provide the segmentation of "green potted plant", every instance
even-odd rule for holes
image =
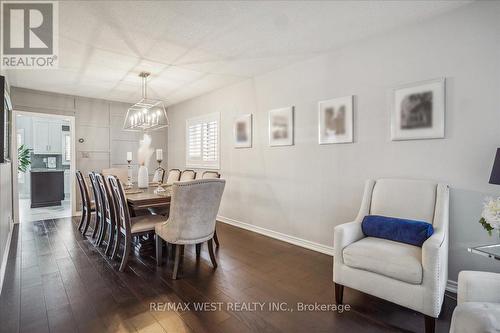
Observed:
[[[30,154],[30,150],[26,145],[22,144],[18,149],[18,171],[24,173],[29,169],[27,168],[31,165]]]

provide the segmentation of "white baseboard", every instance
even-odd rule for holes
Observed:
[[[449,280],[448,279],[446,287],[446,291],[448,291],[456,294],[457,292],[458,285],[457,281]]]
[[[329,255],[333,256],[334,252],[333,247],[328,246],[314,242],[306,240],[293,236],[288,235],[275,231],[261,227],[239,221],[219,215],[217,218],[218,221],[238,227],[244,229],[267,236],[276,239],[292,244],[315,251]]]
[[[12,236],[13,230],[13,223],[10,223],[10,227],[9,234],[7,240],[5,249],[2,258],[2,260],[0,268],[0,295],[2,290],[6,269],[9,253]]]

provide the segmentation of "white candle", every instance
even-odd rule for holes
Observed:
[[[127,152],[127,161],[132,161],[132,152]]]
[[[156,149],[156,157],[157,161],[163,160],[163,153],[162,149]]]

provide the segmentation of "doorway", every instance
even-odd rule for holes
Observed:
[[[74,190],[75,160],[74,124],[75,120],[73,116],[56,115],[30,112],[13,111],[13,180],[14,218],[15,222],[31,222],[50,219],[70,217],[75,215],[75,194]]]

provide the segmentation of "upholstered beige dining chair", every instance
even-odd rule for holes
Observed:
[[[187,181],[194,180],[196,177],[196,172],[193,170],[188,169],[183,171],[182,172],[180,177],[180,181]]]
[[[220,173],[219,173],[215,171],[204,171],[202,174],[202,179],[218,179],[221,177]],[[214,233],[214,237],[213,237],[216,247],[219,248],[220,246],[219,240],[217,234],[217,229],[215,229]]]
[[[162,260],[162,250],[163,240],[174,245],[175,257],[175,262],[172,276],[173,280],[177,278],[179,264],[184,246],[190,244],[195,244],[197,258],[199,258],[202,244],[207,241],[210,258],[215,269],[217,266],[212,241],[214,235],[216,219],[225,185],[225,180],[217,179],[203,179],[184,182],[178,182],[173,185],[170,214],[166,222],[156,225],[155,229],[156,233],[156,248],[157,264],[161,266]]]

